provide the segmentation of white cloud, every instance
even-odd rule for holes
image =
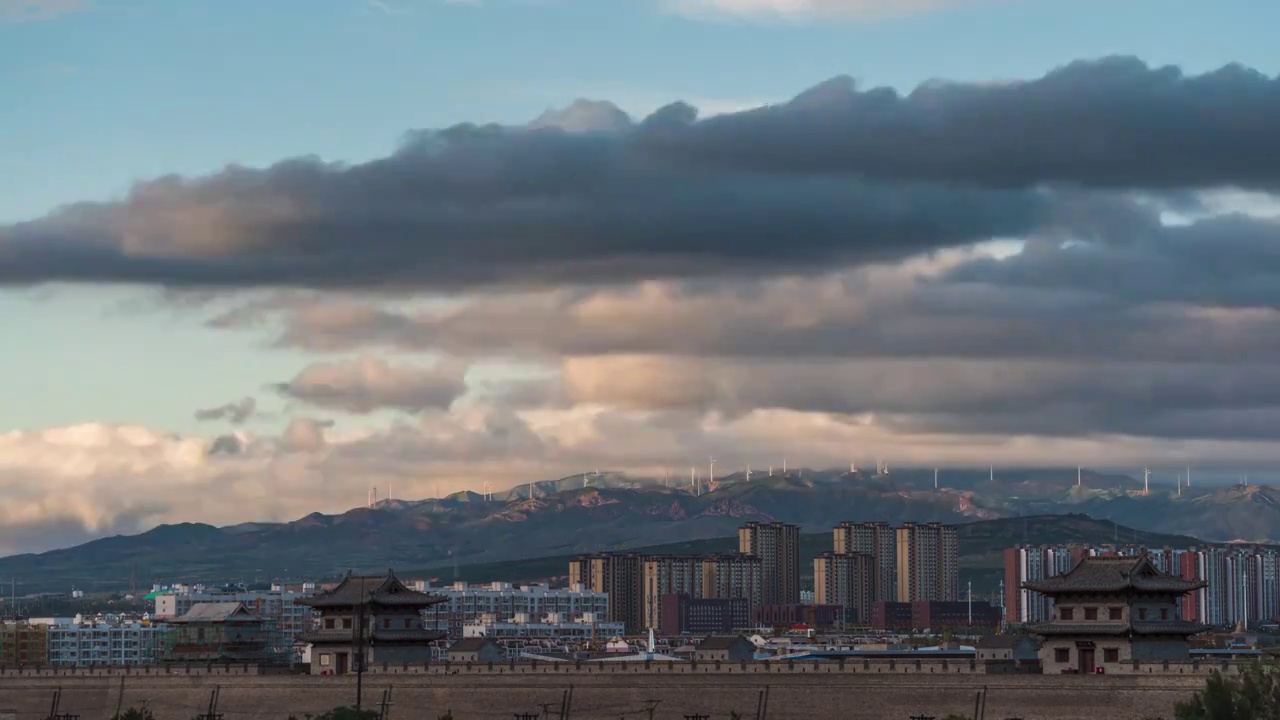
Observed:
[[[700,17],[732,16],[756,19],[796,19],[818,17],[841,18],[855,20],[873,20],[918,14],[998,1],[994,0],[664,0],[664,5],[668,10]]]
[[[0,22],[29,22],[49,20],[65,15],[86,10],[90,7],[90,0],[0,0]]]

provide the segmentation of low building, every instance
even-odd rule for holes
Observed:
[[[565,588],[552,588],[545,584],[517,585],[498,582],[480,585],[471,585],[461,582],[436,587],[425,581],[418,580],[405,582],[408,588],[443,599],[428,610],[426,619],[435,628],[444,632],[451,638],[464,638],[467,626],[479,624],[482,617],[509,619],[521,615],[531,618],[542,618],[554,614],[564,619],[588,616],[604,622],[610,617],[609,594],[589,590],[578,584]]]
[[[273,623],[277,632],[281,633],[292,645],[312,626],[312,609],[299,601],[315,592],[315,584],[308,583],[296,586],[273,585],[271,591],[251,591],[241,587],[192,585],[157,586],[147,597],[155,603],[154,617],[161,622],[185,615],[197,604],[235,602],[243,603],[248,611]]]
[[[978,662],[1009,662],[1014,663],[1039,661],[1039,645],[1032,636],[1024,634],[1004,634],[984,636],[975,646],[976,658]]]
[[[723,634],[749,627],[751,623],[750,604],[747,598],[720,599],[716,598],[695,598],[685,594],[667,594],[662,597],[661,625],[657,632],[664,636],[674,636],[685,634],[701,636]]]
[[[392,571],[382,576],[354,576],[349,574],[334,588],[301,601],[320,614],[320,629],[303,634],[302,639],[311,643],[311,674],[344,674],[358,669],[362,663],[421,664],[431,661],[433,642],[444,637],[444,633],[424,627],[423,614],[427,609],[442,602],[441,598],[412,590],[399,581]]]
[[[743,636],[712,636],[705,639],[696,646],[695,659],[699,662],[748,662],[754,660],[756,646]]]
[[[291,657],[291,646],[275,631],[274,622],[251,613],[242,603],[236,602],[219,603],[197,603],[185,614],[170,621],[168,629],[164,633],[162,660],[167,663],[185,664],[206,663],[247,663],[259,665],[272,665],[287,664]]]
[[[138,621],[130,622],[106,622],[79,618],[69,619],[51,619],[48,623],[48,660],[50,665],[65,667],[142,666],[155,664],[162,659],[164,644],[164,633],[168,630],[167,626]]]
[[[448,659],[450,663],[479,663],[504,662],[509,658],[506,649],[490,638],[474,637],[456,640],[448,649]]]
[[[1189,662],[1189,637],[1207,629],[1204,625],[1179,619],[1179,602],[1184,594],[1205,587],[1205,582],[1185,580],[1158,570],[1145,555],[1136,556],[1084,557],[1069,573],[1024,584],[1026,589],[1041,593],[1052,600],[1054,616],[1049,622],[1031,625],[1025,629],[1045,640],[1039,653],[1044,673],[1105,673],[1109,667],[1136,662]]]
[[[40,667],[48,664],[47,624],[40,622],[7,622],[0,625],[0,668]]]
[[[590,613],[574,618],[565,618],[556,613],[550,613],[541,618],[532,618],[522,612],[507,619],[499,619],[487,614],[477,617],[473,622],[462,627],[462,638],[485,637],[500,639],[552,640],[565,641],[586,641],[612,637],[624,634],[625,624],[597,617]]]
[[[801,626],[821,631],[842,628],[845,609],[840,605],[796,605],[761,605],[753,611],[752,623],[759,627],[786,628]]]
[[[871,622],[871,627],[876,631],[909,632],[914,629],[912,609],[912,604],[907,602],[883,601],[878,601],[873,604]]]

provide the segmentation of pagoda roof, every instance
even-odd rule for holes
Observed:
[[[335,587],[330,590],[298,601],[298,603],[316,608],[356,607],[365,605],[408,608],[417,607],[427,607],[444,602],[444,598],[411,590],[400,581],[390,569],[386,575],[372,576],[355,576],[350,573]]]
[[[1146,555],[1132,556],[1100,557],[1085,557],[1068,573],[1061,575],[1024,583],[1024,588],[1049,595],[1091,592],[1118,593],[1132,591],[1181,594],[1205,587],[1203,582],[1187,580],[1162,572],[1155,567]]]
[[[1189,636],[1210,630],[1209,626],[1187,621],[1138,621],[1130,623],[1116,622],[1091,623],[1087,622],[1047,623],[1026,626],[1026,631],[1039,636],[1134,635],[1166,635]]]

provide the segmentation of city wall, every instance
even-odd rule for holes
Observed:
[[[972,715],[977,697],[986,688],[984,718],[1038,720],[1172,720],[1174,705],[1204,685],[1204,672],[1119,675],[1056,676],[900,670],[839,670],[832,663],[796,665],[750,663],[748,667],[678,664],[670,671],[665,663],[612,663],[605,668],[562,665],[472,666],[417,668],[370,672],[363,677],[363,703],[375,707],[391,689],[390,718],[402,720],[434,720],[448,710],[455,720],[510,718],[517,713],[539,713],[547,705],[557,715],[564,692],[572,687],[571,719],[577,720],[643,717],[647,701],[656,700],[655,720],[681,720],[685,715],[702,714],[720,720],[734,712],[753,717],[761,690],[768,687],[768,718],[903,720],[915,716]],[[188,720],[207,711],[212,689],[219,688],[218,711],[224,720],[297,717],[355,703],[356,676],[266,675],[244,670],[176,672],[142,668],[96,672],[12,671],[0,675],[0,715],[14,710],[17,720],[47,717],[55,690],[61,689],[59,712],[77,714],[81,720],[108,720],[118,708],[148,704],[158,720]]]

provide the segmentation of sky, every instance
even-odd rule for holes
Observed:
[[[1280,54],[1270,36],[1280,5],[1234,0],[610,0],[0,0],[0,377],[0,552],[38,550],[166,522],[276,520],[359,505],[374,484],[408,499],[602,468],[648,474],[717,458],[717,466],[847,463],[1118,466],[1271,465],[1280,459],[1278,202]]]

